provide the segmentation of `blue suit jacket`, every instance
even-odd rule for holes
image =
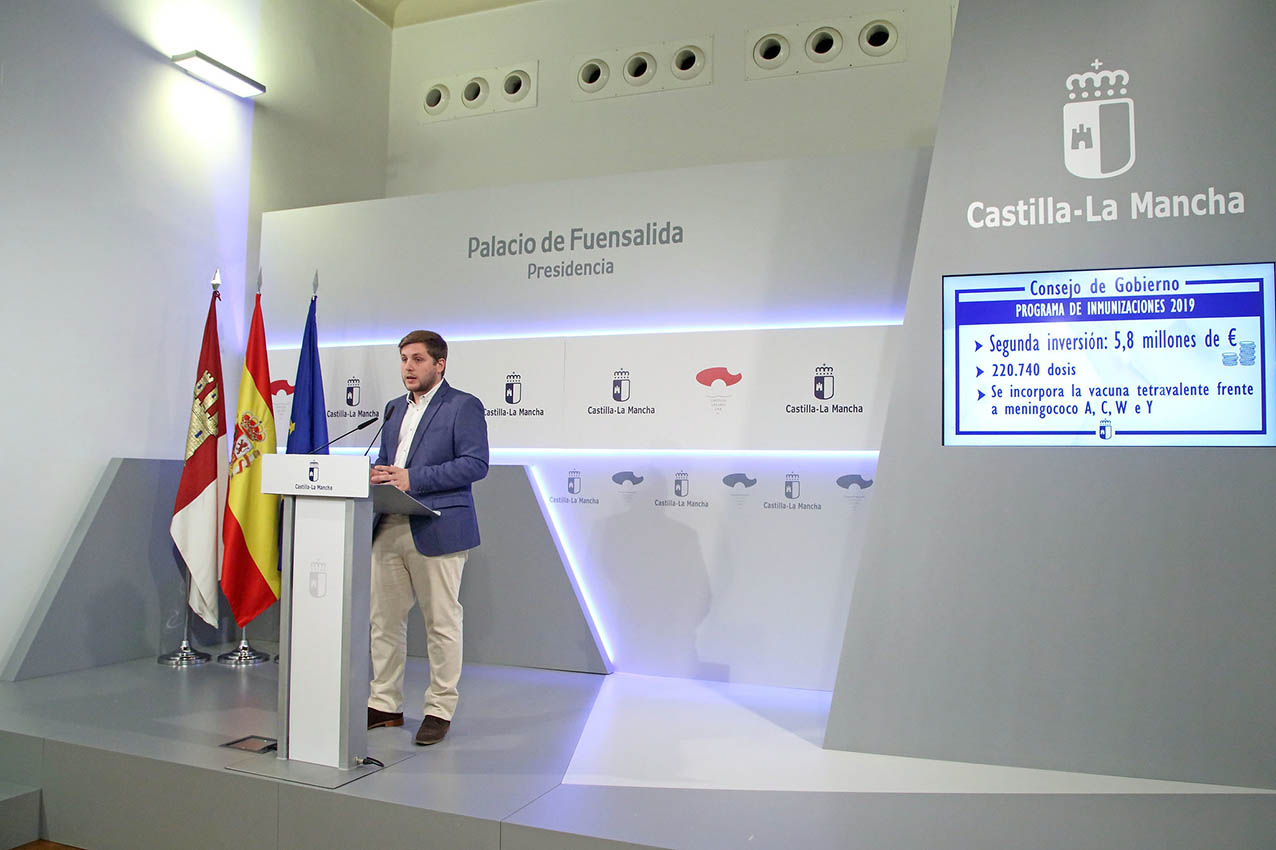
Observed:
[[[441,513],[438,518],[415,516],[409,518],[417,550],[425,555],[438,556],[479,546],[479,533],[471,488],[472,483],[486,476],[489,463],[487,429],[483,405],[476,397],[453,388],[443,380],[418,424],[406,461],[409,477],[409,494]],[[407,395],[390,400],[385,407],[382,445],[377,460],[377,465],[392,465],[397,452],[399,435],[407,404]],[[382,517],[374,518],[374,532]]]

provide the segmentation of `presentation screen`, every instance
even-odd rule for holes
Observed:
[[[943,276],[943,441],[945,445],[1120,446],[1273,446],[1273,263],[1252,263]]]

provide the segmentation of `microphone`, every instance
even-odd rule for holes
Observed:
[[[311,449],[308,453],[313,454],[320,450],[328,447],[333,443],[349,435],[370,425],[381,417],[376,413],[374,416],[360,423],[355,427],[321,445]]]
[[[385,422],[383,419],[382,422],[374,436],[365,450],[364,456],[366,457],[370,451],[371,447],[376,441],[384,426]]]

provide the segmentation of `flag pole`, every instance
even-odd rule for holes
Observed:
[[[207,662],[210,658],[210,654],[194,649],[191,642],[191,611],[189,600],[192,578],[191,572],[187,569],[185,588],[184,603],[185,612],[183,637],[178,648],[171,652],[158,656],[157,663],[174,668],[182,668],[199,666]]]

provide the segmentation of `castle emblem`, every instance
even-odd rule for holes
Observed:
[[[1091,63],[1092,71],[1070,75],[1066,81],[1069,102],[1063,106],[1064,163],[1068,171],[1075,176],[1088,179],[1100,179],[1116,176],[1127,172],[1135,161],[1135,131],[1132,99],[1128,97],[1130,76],[1124,69],[1102,70],[1104,64],[1097,59]]]
[[[615,402],[625,402],[629,400],[631,387],[630,382],[630,374],[628,370],[615,370],[612,385],[612,397]]]
[[[784,490],[785,498],[792,500],[799,498],[801,490],[800,487],[800,476],[796,473],[790,473],[785,475]]]
[[[327,585],[327,580],[326,564],[322,561],[311,561],[308,586],[310,594],[315,599],[326,597]]]
[[[675,474],[674,485],[674,494],[681,498],[686,498],[689,494],[689,475],[685,472],[679,472]]]
[[[521,403],[522,395],[522,390],[521,375],[518,373],[509,373],[506,377],[504,391],[505,403],[515,405]]]
[[[346,390],[346,405],[352,407],[358,407],[360,400],[360,379],[356,377],[352,377],[347,381]]]
[[[212,374],[205,369],[195,385],[193,405],[186,445],[185,458],[188,462],[205,440],[217,434],[218,428],[218,417],[212,410],[219,396],[219,389],[216,385]]]
[[[825,400],[833,398],[834,394],[834,368],[825,365],[816,368],[813,381],[813,394],[816,399]]]

